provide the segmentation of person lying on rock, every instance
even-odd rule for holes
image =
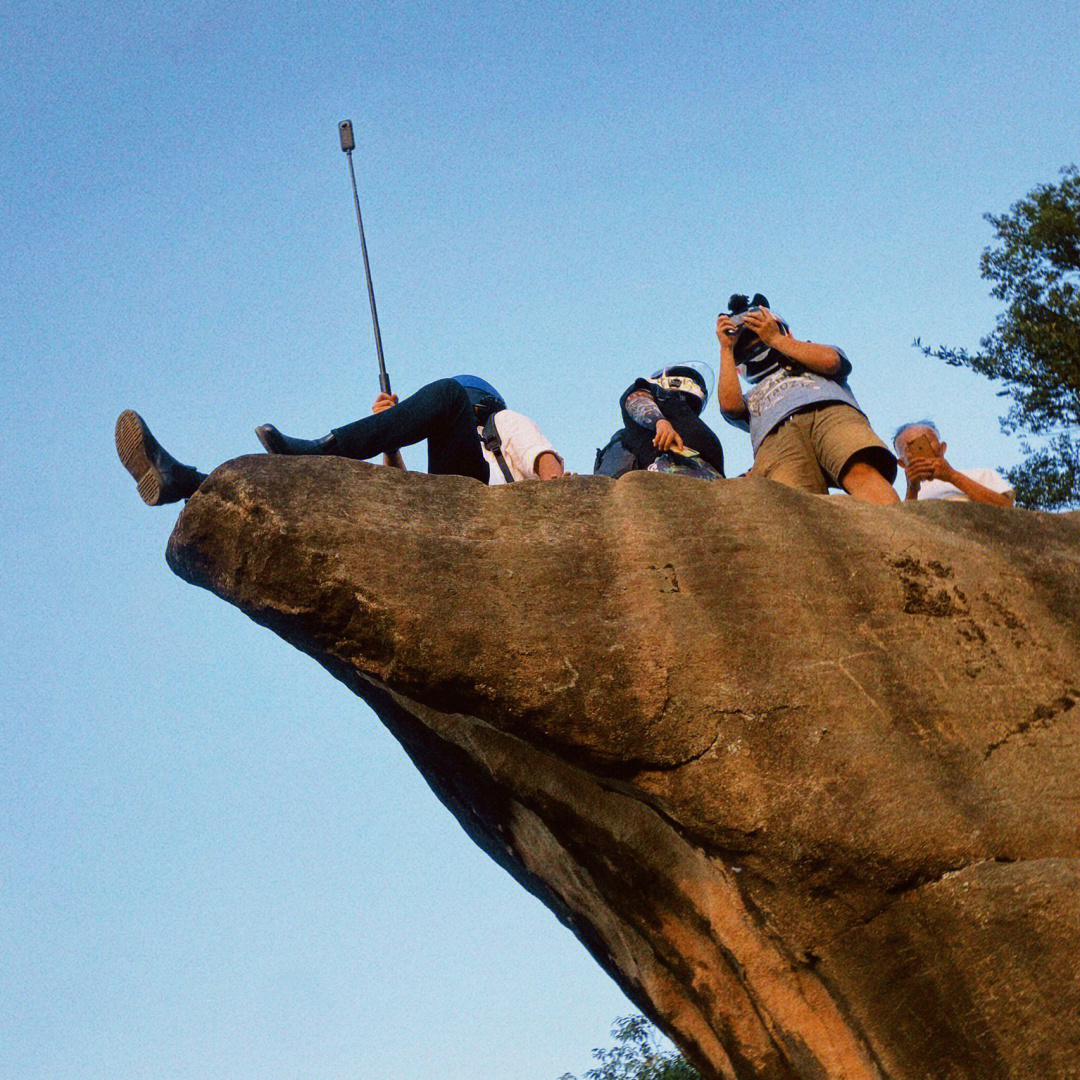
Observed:
[[[723,451],[718,437],[699,417],[707,402],[713,377],[707,365],[696,363],[663,367],[647,379],[639,377],[622,395],[619,402],[624,425],[597,454],[593,473],[617,478],[634,469],[685,475],[710,480],[724,477]]]
[[[1011,486],[997,471],[985,468],[958,470],[952,467],[944,457],[947,445],[942,439],[933,421],[923,419],[902,425],[896,432],[893,439],[894,448],[906,475],[906,500],[942,499],[952,501],[973,501],[1003,508],[1014,505],[1015,495]]]
[[[730,296],[728,313],[718,315],[715,331],[720,343],[719,405],[726,421],[750,433],[754,459],[750,473],[814,493],[827,494],[830,487],[841,488],[858,499],[882,505],[900,501],[892,484],[897,472],[896,458],[872,429],[846,381],[852,365],[841,349],[794,338],[787,323],[769,309],[768,299],[759,292],[750,301],[743,293]],[[746,380],[748,391],[743,392],[739,376]]]
[[[431,382],[399,403],[397,396],[380,393],[373,405],[373,414],[311,441],[289,437],[270,424],[259,426],[255,433],[268,453],[287,455],[328,455],[364,460],[383,453],[386,464],[405,469],[400,447],[428,441],[428,473],[471,477],[492,485],[531,479],[550,480],[564,475],[563,460],[531,419],[507,408],[504,399],[492,385],[474,376],[464,375]],[[120,461],[136,481],[140,496],[148,505],[162,505],[191,497],[207,475],[179,462],[160,446],[139,414],[127,409],[117,420],[115,439]]]

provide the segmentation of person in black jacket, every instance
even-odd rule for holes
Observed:
[[[723,451],[718,436],[699,418],[708,399],[712,375],[705,364],[693,363],[662,368],[647,379],[639,377],[620,397],[623,426],[597,454],[594,474],[616,478],[630,471],[641,470],[681,474],[712,480],[724,477]]]

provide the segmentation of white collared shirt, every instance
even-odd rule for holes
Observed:
[[[969,496],[954,485],[944,480],[932,479],[921,483],[918,493],[918,500],[935,499],[950,501],[970,501]],[[983,468],[957,470],[958,472],[995,493],[1004,495],[1012,492],[1012,486],[996,470]]]
[[[543,453],[552,453],[562,464],[562,460],[534,421],[522,414],[508,409],[500,409],[494,416],[495,426],[501,440],[502,453],[515,480],[537,479],[536,462]],[[489,485],[505,484],[506,480],[495,457],[484,447],[483,452],[490,469]],[[477,430],[482,435],[482,427]]]

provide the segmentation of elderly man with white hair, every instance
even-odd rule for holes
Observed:
[[[946,443],[942,441],[936,425],[931,420],[923,419],[904,424],[894,434],[893,443],[900,465],[904,468],[907,483],[906,500],[942,499],[952,501],[972,501],[999,507],[1008,507],[1014,504],[1014,493],[1008,482],[995,470],[983,468],[956,470],[945,459]]]

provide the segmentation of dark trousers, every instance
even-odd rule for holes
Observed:
[[[475,413],[465,389],[453,379],[443,379],[428,384],[393,407],[333,430],[340,456],[363,460],[426,440],[428,444],[428,473],[472,476],[486,484],[489,479],[489,466],[482,452]]]

